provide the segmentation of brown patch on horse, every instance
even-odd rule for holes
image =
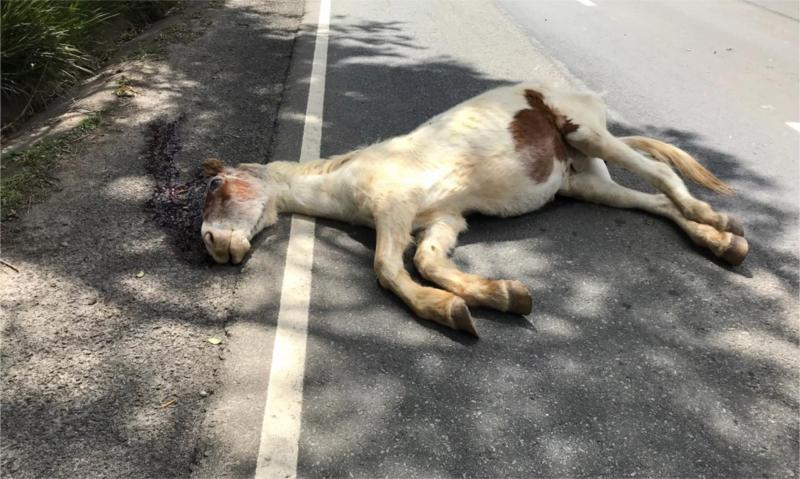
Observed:
[[[576,124],[570,119],[548,107],[544,102],[543,94],[533,90],[525,90],[525,94],[527,102],[533,108],[540,108],[544,111],[548,112],[551,117],[552,121],[556,128],[563,136],[577,131],[580,125]]]
[[[559,113],[553,110],[544,103],[544,98],[542,94],[536,91],[528,89],[529,90],[525,90],[525,96],[528,103],[533,109],[537,109],[546,113],[550,116],[551,122],[562,135],[566,135],[573,132],[577,131],[580,126],[576,124],[570,119]]]
[[[544,102],[542,94],[536,91],[528,89],[523,93],[530,108],[518,111],[509,127],[515,143],[515,148],[518,153],[525,155],[529,169],[529,174],[533,180],[539,183],[546,181],[553,169],[554,158],[560,161],[567,161],[567,148],[562,135],[576,131],[578,126],[562,116],[556,115]]]
[[[529,170],[529,175],[538,183],[544,182],[551,174],[553,167],[553,158],[558,155],[557,144],[554,138],[558,134],[541,113],[531,109],[524,109],[517,113],[509,127],[515,143],[515,150],[524,156]]]
[[[564,135],[577,131],[580,125],[573,123],[571,119],[559,115],[557,118],[557,122],[559,126],[561,133]]]
[[[224,176],[222,185],[215,189],[207,192],[203,208],[203,217],[207,219],[209,215],[218,211],[222,208],[225,203],[231,200],[242,201],[252,199],[257,197],[257,192],[255,192],[250,182],[246,180],[232,176]]]

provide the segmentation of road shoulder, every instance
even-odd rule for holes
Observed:
[[[19,219],[3,226],[3,260],[14,267],[1,266],[0,301],[2,308],[2,475],[6,477],[172,477],[189,475],[202,456],[200,427],[218,386],[229,349],[224,326],[237,317],[231,314],[240,268],[211,266],[203,257],[184,253],[174,241],[175,229],[156,225],[147,206],[157,181],[147,174],[148,146],[155,133],[151,125],[176,124],[174,141],[179,147],[170,155],[178,176],[174,186],[193,179],[199,160],[215,155],[232,163],[266,161],[302,8],[302,1],[232,1],[194,4],[181,23],[166,29],[165,45],[150,45],[91,81],[90,89],[114,96],[123,75],[134,93],[114,100],[110,108],[76,102],[64,115],[80,115],[86,110],[103,109],[100,127],[76,142],[76,150],[54,172],[57,189],[42,203],[29,205]],[[222,345],[211,344],[208,338],[222,338]]]

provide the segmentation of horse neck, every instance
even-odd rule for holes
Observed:
[[[342,176],[337,169],[331,169],[331,162],[335,160],[316,160],[302,163],[286,162],[273,162],[268,165],[269,189],[274,188],[278,191],[277,204],[278,211],[284,213],[298,213],[310,216],[317,216],[341,219],[344,211],[348,208],[347,197]]]

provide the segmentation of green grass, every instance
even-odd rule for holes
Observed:
[[[97,69],[116,47],[117,43],[146,24],[164,16],[178,2],[174,0],[3,0],[0,4],[0,72],[0,91],[5,109],[16,110],[12,115],[3,115],[4,127],[21,117],[43,107],[49,100],[65,91],[81,78]]]
[[[117,16],[118,12],[104,11],[88,2],[43,2],[12,0],[3,2],[0,6],[0,22],[2,26],[2,85],[0,89],[4,98],[17,95],[32,97],[32,101],[38,103],[47,99],[47,95],[59,91],[63,83],[73,82],[82,74],[90,73],[95,65],[91,53],[93,40],[91,34],[93,29]]]
[[[0,219],[7,220],[17,216],[22,208],[36,201],[43,199],[53,183],[53,170],[60,158],[75,152],[77,148],[77,142],[85,135],[96,129],[102,121],[101,112],[95,112],[86,117],[75,127],[66,133],[56,137],[43,139],[26,150],[5,155],[0,162]]]

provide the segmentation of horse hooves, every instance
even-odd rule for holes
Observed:
[[[459,298],[455,298],[451,303],[449,313],[454,329],[464,331],[476,337],[479,337],[476,329],[469,309],[463,299]]]
[[[515,314],[526,315],[531,313],[532,309],[532,299],[526,286],[519,281],[513,280],[507,280],[505,282],[509,298],[507,312]]]
[[[744,228],[742,223],[737,219],[731,216],[728,216],[726,230],[736,236],[743,237],[744,235]]]
[[[747,255],[749,250],[749,246],[746,239],[737,235],[733,235],[729,246],[720,257],[732,266],[737,266],[743,262]]]

